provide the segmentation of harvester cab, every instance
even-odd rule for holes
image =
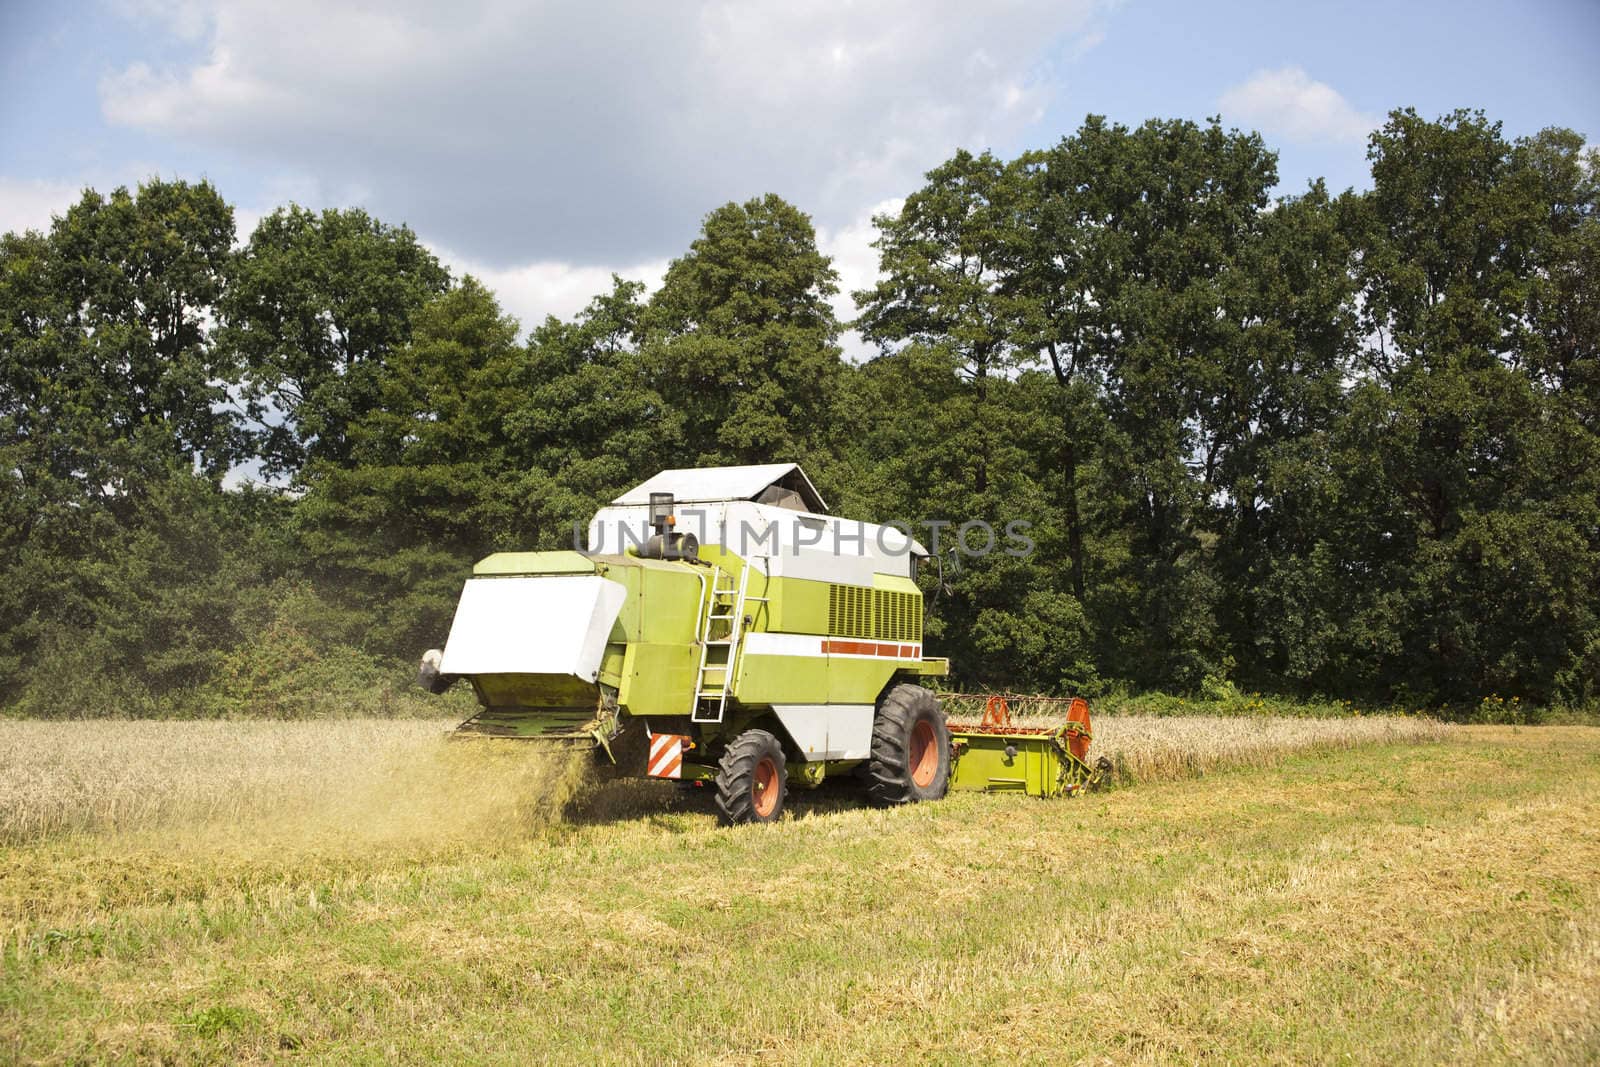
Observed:
[[[830,516],[822,497],[796,463],[663,471],[602,508],[590,522],[585,551],[496,553],[479,562],[466,583],[444,648],[424,653],[418,681],[436,694],[460,679],[471,685],[482,708],[457,729],[460,735],[589,748],[614,772],[714,787],[716,808],[725,823],[768,822],[780,817],[790,787],[811,788],[846,774],[861,782],[873,804],[894,805],[942,797],[948,788],[1013,789],[1049,796],[1090,784],[1095,776],[1059,730],[963,723],[954,737],[939,697],[926,683],[948,675],[948,660],[923,655],[923,596],[913,577],[926,550],[901,529]],[[1087,743],[1087,706],[1070,735]]]

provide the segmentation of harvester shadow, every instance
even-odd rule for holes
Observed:
[[[716,820],[717,814],[712,787],[686,788],[670,782],[635,779],[614,779],[597,783],[567,805],[562,820],[571,825],[586,826],[640,821],[677,822],[684,816]],[[786,819],[803,819],[866,808],[866,798],[861,789],[853,784],[829,782],[814,790],[790,790],[785,801]]]

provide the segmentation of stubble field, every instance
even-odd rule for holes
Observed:
[[[491,745],[442,743],[446,723],[0,723],[0,1047],[19,1060],[448,1060],[884,1062],[891,1059],[990,1060],[1594,1061],[1600,1044],[1600,729],[1444,727],[1422,719],[1159,719],[1117,715],[1096,720],[1096,752],[1113,758],[1119,787],[1068,801],[970,795],[899,811],[869,811],[843,790],[795,797],[793,817],[776,826],[719,830],[708,810],[659,783],[589,784],[577,765]]]

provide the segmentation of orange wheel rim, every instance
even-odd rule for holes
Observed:
[[[756,815],[764,819],[770,817],[776,809],[781,791],[776,765],[770,757],[764,757],[757,764],[752,781],[752,805]]]
[[[908,763],[914,784],[919,787],[926,787],[931,784],[937,773],[939,762],[939,756],[934,729],[928,719],[918,720],[912,731],[909,744]]]

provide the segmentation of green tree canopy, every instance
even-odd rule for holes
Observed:
[[[660,469],[680,463],[683,456],[683,413],[666,404],[652,382],[638,347],[645,309],[642,284],[613,277],[612,291],[598,296],[569,323],[551,317],[533,332],[514,384],[515,402],[505,424],[515,468],[510,472],[519,524],[528,545],[544,548],[573,547],[575,523],[583,531],[596,507]]]
[[[741,204],[730,203],[710,213],[687,253],[670,264],[661,289],[650,299],[644,318],[644,351],[651,385],[682,418],[681,465],[764,462],[778,456],[803,460],[821,451],[832,437],[829,416],[840,364],[839,326],[829,299],[837,293],[837,277],[828,258],[818,251],[811,219],[778,196],[770,194]]]
[[[346,426],[347,455],[341,460],[312,459],[302,475],[309,489],[298,510],[301,546],[313,569],[348,610],[351,638],[381,651],[427,646],[447,627],[462,576],[473,560],[498,547],[513,547],[521,525],[514,510],[504,424],[514,402],[511,384],[523,358],[516,321],[502,313],[493,295],[471,277],[420,307],[413,316],[409,339],[372,368],[373,403]]]
[[[241,363],[246,394],[259,429],[258,449],[266,473],[297,475],[309,460],[348,464],[354,456],[348,428],[378,405],[385,359],[410,337],[412,313],[448,286],[449,274],[407,227],[386,225],[359,209],[313,212],[291,204],[266,216],[231,263],[219,340]]]

